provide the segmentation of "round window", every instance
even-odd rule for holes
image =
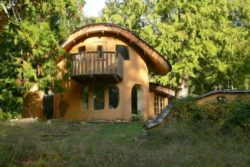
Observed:
[[[221,103],[225,103],[226,101],[226,97],[224,96],[218,96],[217,99],[218,102]]]

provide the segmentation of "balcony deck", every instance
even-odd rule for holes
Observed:
[[[91,82],[95,81],[108,82],[120,82],[123,78],[123,57],[119,54],[115,52],[80,52],[82,53],[73,54],[72,56],[71,69],[71,78],[78,81],[82,81]]]

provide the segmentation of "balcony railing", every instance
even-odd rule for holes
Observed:
[[[72,57],[71,72],[71,76],[73,79],[80,80],[92,81],[92,79],[100,80],[105,81],[113,81],[118,82],[122,80],[123,78],[123,57],[119,54],[115,52],[80,52],[82,53],[73,54]]]

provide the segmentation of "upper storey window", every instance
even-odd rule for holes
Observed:
[[[99,57],[103,57],[102,56],[103,52],[102,54],[103,50],[103,46],[102,45],[98,45],[97,48],[97,52],[98,50]]]
[[[79,53],[84,52],[86,51],[86,47],[84,46],[80,46],[78,49],[78,51]]]
[[[122,45],[116,45],[116,52],[121,55],[124,59],[125,60],[129,60],[129,55],[128,48],[126,46]]]

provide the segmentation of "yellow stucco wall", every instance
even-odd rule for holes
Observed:
[[[88,110],[83,110],[81,106],[81,91],[87,84],[78,82],[71,80],[64,83],[64,87],[67,88],[66,93],[55,94],[55,107],[56,111],[55,113],[55,117],[62,117],[67,120],[114,120],[118,119],[125,120],[130,120],[132,116],[131,107],[131,95],[132,89],[134,85],[140,85],[142,92],[142,114],[144,119],[147,119],[152,116],[152,114],[149,108],[149,88],[148,69],[145,62],[141,57],[135,50],[125,43],[117,38],[113,37],[91,37],[81,42],[76,45],[71,49],[70,53],[77,53],[79,47],[84,45],[86,47],[86,51],[96,51],[97,45],[103,45],[104,51],[115,51],[116,44],[127,46],[129,51],[129,60],[124,60],[123,80],[115,85],[119,88],[119,103],[117,108],[113,109],[108,109],[108,91],[107,87],[110,85],[102,85],[107,88],[105,90],[105,108],[101,110],[94,111],[93,106],[93,95],[94,94],[90,93],[89,104]],[[63,59],[59,64],[63,71],[65,71],[64,66],[65,62]],[[95,83],[90,84],[94,85]]]
[[[149,92],[149,114],[148,115],[149,119],[151,119],[155,116],[154,105],[154,99],[155,93],[153,92]]]
[[[22,116],[23,118],[32,117],[34,118],[37,117],[44,119],[45,119],[45,117],[43,113],[43,97],[44,93],[41,91],[30,91],[24,95],[23,102],[23,109]]]

